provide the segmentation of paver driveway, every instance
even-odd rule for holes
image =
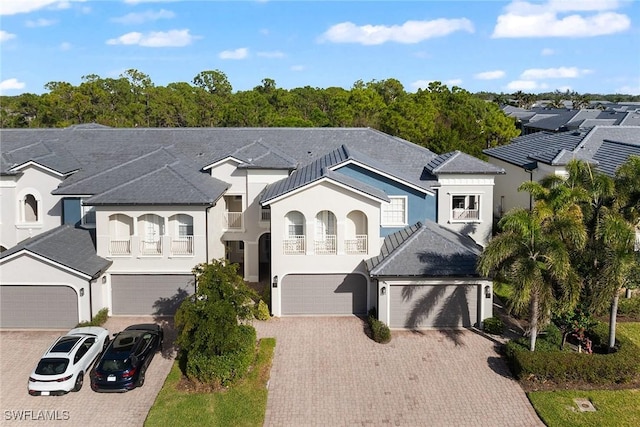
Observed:
[[[375,343],[363,333],[364,321],[354,317],[338,317],[328,318],[299,317],[275,319],[255,323],[259,337],[276,337],[276,346],[270,381],[265,426],[382,426],[386,425],[419,426],[510,426],[542,426],[522,389],[509,375],[507,368],[495,350],[493,342],[470,331],[445,332],[429,331],[422,333],[394,332],[392,341],[385,345]]]
[[[2,331],[0,335],[0,426],[61,426],[65,427],[124,426],[142,426],[150,408],[173,363],[173,358],[170,352],[156,354],[148,369],[144,386],[122,394],[105,394],[92,392],[89,383],[89,377],[85,375],[85,384],[79,392],[67,394],[63,396],[35,397],[27,394],[27,383],[29,374],[43,353],[55,338],[67,331]],[[105,326],[111,333],[117,332],[132,324],[154,322],[152,317],[113,317],[108,320]],[[166,324],[165,331],[165,341],[173,342],[173,330]]]

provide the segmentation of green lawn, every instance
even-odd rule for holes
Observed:
[[[275,338],[261,339],[256,362],[246,379],[224,391],[212,393],[192,393],[181,391],[176,388],[181,378],[181,373],[176,362],[173,366],[146,419],[145,427],[180,425],[181,426],[262,426],[266,409],[267,397],[267,390],[266,386],[269,376],[275,344]]]
[[[547,426],[552,427],[592,426],[596,427],[635,427],[640,425],[640,389],[611,391],[605,390],[583,391],[576,390],[547,392],[534,392],[528,393],[529,398],[540,417]],[[640,322],[617,323],[617,334],[624,335],[633,340],[636,344],[640,345]],[[596,409],[596,412],[580,412],[573,398],[584,398],[589,399]]]

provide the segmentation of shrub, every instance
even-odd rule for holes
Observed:
[[[640,320],[640,296],[635,296],[631,298],[620,298],[618,305],[618,315],[626,317],[634,318]]]
[[[269,309],[266,303],[261,299],[258,303],[257,305],[255,317],[259,320],[265,321],[269,319],[271,317]]]
[[[539,340],[540,344],[546,341],[547,345],[537,346],[536,351],[532,352],[528,350],[528,339],[515,340],[507,343],[505,350],[508,363],[515,377],[521,380],[531,380],[544,382],[551,381],[559,386],[564,383],[581,382],[601,385],[627,383],[636,380],[640,374],[640,359],[636,358],[640,350],[635,344],[624,336],[620,336],[617,341],[616,352],[609,354],[590,354],[567,351],[561,351],[555,346],[545,340]],[[588,332],[593,340],[594,348],[606,348],[608,340],[608,325],[601,323]]]
[[[257,339],[256,332],[252,326],[246,325],[239,325],[239,333],[238,348],[221,355],[209,355],[201,353],[190,355],[185,353],[182,357],[184,357],[182,364],[185,366],[185,370],[188,377],[215,386],[226,386],[231,384],[245,375],[254,359]]]
[[[504,323],[500,318],[496,317],[492,317],[484,320],[484,331],[489,334],[500,335],[504,333],[504,329],[505,327]]]
[[[98,312],[93,318],[91,321],[87,321],[81,322],[75,327],[98,326],[102,326],[108,319],[108,308],[105,307],[98,311]]]
[[[368,313],[367,322],[371,331],[372,337],[373,340],[379,343],[388,343],[391,338],[391,333],[389,328],[386,324],[381,321],[377,319],[377,316],[375,308],[371,308]]]

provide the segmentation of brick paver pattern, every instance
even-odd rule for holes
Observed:
[[[259,337],[276,336],[276,346],[269,387],[265,426],[427,426],[522,427],[543,426],[518,383],[512,379],[505,364],[496,351],[494,342],[471,331],[393,331],[390,344],[378,344],[364,334],[364,321],[354,317],[317,318],[299,317],[274,319],[256,324]]]

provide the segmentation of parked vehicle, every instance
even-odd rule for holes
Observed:
[[[125,392],[143,385],[145,380],[146,371],[156,352],[161,350],[163,341],[163,330],[158,324],[136,324],[128,327],[123,331],[115,335],[110,344],[91,372],[91,388],[97,392]]]
[[[101,327],[92,326],[72,329],[65,335],[58,338],[44,354],[31,374],[28,383],[28,391],[30,395],[61,395],[73,391],[78,391],[83,387],[84,374],[89,371],[93,363],[109,343],[109,331]]]

